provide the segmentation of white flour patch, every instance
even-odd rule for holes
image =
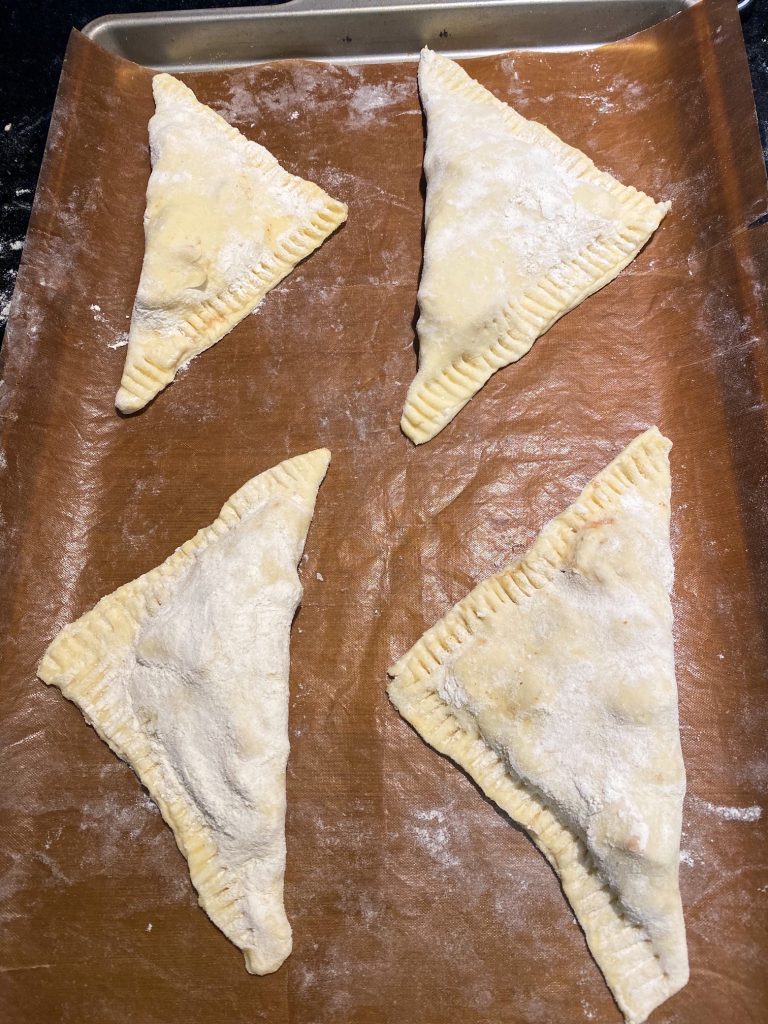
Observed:
[[[236,125],[247,124],[255,128],[264,111],[277,114],[292,121],[299,120],[299,112],[334,110],[339,99],[331,95],[323,97],[317,95],[319,88],[326,85],[330,76],[337,77],[340,71],[332,65],[324,65],[321,69],[297,65],[291,70],[290,78],[278,85],[256,85],[242,79],[230,84],[228,100],[223,103],[211,104],[212,108],[229,122]]]
[[[715,804],[697,797],[692,797],[692,802],[700,809],[725,821],[756,822],[762,818],[762,808],[757,805],[745,807],[728,806]]]
[[[418,810],[413,813],[415,817],[422,821],[436,821],[441,823],[445,821],[445,813],[438,809],[433,809],[429,810]]]
[[[117,349],[128,345],[129,336],[127,331],[119,331],[115,326],[111,319],[103,311],[99,304],[94,303],[89,306],[94,322],[99,325],[107,328],[112,333],[112,337],[107,341],[107,347],[111,349]]]
[[[611,100],[607,98],[603,92],[590,92],[588,93],[580,93],[572,94],[575,99],[581,103],[588,105],[602,114],[609,113],[616,109],[616,104]]]
[[[350,98],[346,123],[348,128],[357,129],[366,127],[374,121],[386,118],[392,108],[414,98],[412,84],[408,82],[386,83],[376,84],[363,84],[357,87]],[[414,106],[412,113],[418,113]]]
[[[235,82],[230,85],[228,100],[224,103],[210,104],[211,108],[230,123],[237,124],[249,123],[252,128],[251,120],[257,116],[259,112],[258,98],[253,89],[240,82]]]
[[[415,811],[414,815],[423,825],[406,825],[406,829],[419,847],[423,850],[437,863],[444,867],[449,868],[457,866],[460,862],[459,858],[452,853],[448,847],[451,841],[451,834],[444,824],[445,816],[443,812],[436,809],[427,811]]]
[[[315,985],[317,975],[315,972],[304,965],[301,965],[298,969],[298,985],[300,990],[303,991]]]
[[[157,805],[147,792],[142,789],[139,798],[139,802],[144,809],[154,815],[158,815],[160,813]]]
[[[587,1020],[595,1020],[596,1013],[594,1009],[586,1000],[582,999],[581,1001],[581,1005],[584,1015]]]

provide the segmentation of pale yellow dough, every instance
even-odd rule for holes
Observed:
[[[478,586],[437,624],[390,671],[389,696],[400,712],[433,747],[455,760],[501,808],[524,827],[557,872],[593,954],[629,1024],[637,1024],[688,981],[687,947],[678,883],[679,849],[685,780],[679,735],[670,596],[673,572],[669,535],[670,483],[667,440],[654,427],[638,437],[588,485],[575,503],[545,527],[523,559]]]
[[[249,140],[208,107],[200,103],[189,88],[168,74],[159,74],[153,80],[156,111],[149,124],[152,171],[148,185],[145,217],[145,255],[131,321],[125,367],[115,406],[123,413],[137,412],[171,382],[180,366],[217,342],[258,305],[266,294],[346,219],[348,209],[316,185],[286,172],[267,149]]]
[[[448,424],[497,369],[521,358],[556,320],[611,280],[636,256],[670,208],[598,170],[589,158],[564,142],[542,125],[526,119],[490,93],[452,61],[425,48],[419,64],[419,89],[427,120],[427,141],[424,165],[427,181],[424,262],[419,291],[419,369],[408,393],[400,426],[415,443],[427,442]]]
[[[258,975],[275,971],[291,952],[291,931],[284,908],[286,763],[289,749],[288,730],[289,643],[291,623],[302,593],[297,571],[319,488],[331,456],[322,449],[288,460],[250,480],[227,501],[216,520],[183,545],[161,565],[102,599],[93,609],[61,631],[48,648],[37,671],[42,681],[60,688],[115,753],[130,764],[159,807],[185,857],[203,909],[228,938],[244,952],[247,970]]]

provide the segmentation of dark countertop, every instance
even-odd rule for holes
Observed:
[[[0,73],[0,201],[2,208],[0,227],[0,328],[4,325],[19,263],[67,39],[72,26],[81,28],[96,17],[113,13],[246,5],[212,0],[68,0],[61,0],[41,6],[24,0],[10,0],[10,11],[6,10],[2,42],[6,51]],[[744,16],[743,23],[764,152],[768,159],[768,0],[755,0]],[[267,5],[277,0],[247,0],[250,5]]]

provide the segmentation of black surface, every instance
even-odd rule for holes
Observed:
[[[3,206],[0,227],[0,327],[4,324],[20,258],[67,39],[72,26],[81,28],[94,19],[106,14],[145,11],[194,9],[200,7],[234,7],[247,5],[213,0],[143,0],[46,0],[39,4],[31,0],[0,0],[0,202]],[[755,0],[744,16],[744,32],[752,75],[764,153],[768,154],[768,0]],[[265,6],[278,0],[247,0],[252,5]]]

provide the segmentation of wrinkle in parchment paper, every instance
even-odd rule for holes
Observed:
[[[413,64],[349,67],[292,62],[183,76],[201,98],[285,164],[350,204],[349,222],[264,299],[262,305],[138,416],[121,420],[112,409],[142,254],[151,72],[114,58],[76,34],[71,41],[4,348],[1,654],[3,693],[0,733],[0,1014],[8,1021],[272,1024],[541,1024],[620,1020],[552,872],[525,837],[456,768],[429,748],[399,719],[384,695],[386,668],[477,582],[509,562],[635,434],[655,421],[672,440],[676,653],[683,744],[689,779],[680,870],[693,973],[688,987],[653,1015],[657,1024],[763,1019],[766,996],[766,573],[766,230],[746,228],[766,209],[765,179],[736,11],[725,1],[703,4],[622,43],[583,53],[520,53],[466,61],[470,74],[526,115],[540,120],[620,179],[674,205],[658,233],[619,278],[556,324],[519,363],[500,371],[436,439],[416,450],[398,430],[402,402],[416,366],[413,327],[421,256],[423,127]],[[54,632],[116,587],[151,568],[215,516],[225,498],[256,472],[323,443],[334,451],[301,567],[305,598],[293,627],[286,900],[296,939],[292,957],[273,977],[248,977],[239,954],[198,909],[183,859],[151,801],[70,704],[35,680],[35,665]]]

